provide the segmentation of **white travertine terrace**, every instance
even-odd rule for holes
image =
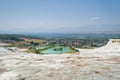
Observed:
[[[120,40],[118,39],[110,39],[110,41],[104,46],[103,47],[89,50],[90,49],[79,49],[80,53],[81,54],[57,54],[43,55],[33,54],[22,52],[18,50],[16,52],[12,52],[6,49],[7,48],[0,47],[0,73],[0,80],[120,80]],[[1,51],[1,50],[5,50],[3,51]]]

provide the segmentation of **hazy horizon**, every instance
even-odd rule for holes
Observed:
[[[120,8],[119,2],[120,4],[120,0],[77,0],[1,0],[0,3],[0,33],[80,33],[99,32],[120,32]]]

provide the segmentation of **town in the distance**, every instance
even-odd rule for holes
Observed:
[[[74,54],[72,53],[78,53],[78,50],[76,48],[88,49],[92,49],[100,47],[106,45],[109,40],[109,39],[113,38],[112,39],[120,38],[120,34],[110,34],[106,33],[108,34],[103,33],[95,34],[96,33],[88,34],[68,34],[52,33],[46,33],[42,34],[44,33],[37,34],[33,33],[35,34],[22,34],[24,35],[20,34],[0,34],[0,42],[2,43],[6,43],[11,45],[6,45],[6,47],[17,47],[23,49],[23,48],[28,52],[30,52],[40,54],[57,54],[70,53]]]

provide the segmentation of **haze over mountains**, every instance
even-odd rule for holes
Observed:
[[[2,30],[1,28],[0,33],[1,34],[44,34],[42,33],[52,34],[56,33],[57,34],[90,34],[88,33],[97,34],[103,33],[106,34],[120,34],[120,26],[119,25],[115,26],[117,25],[113,26],[111,26],[107,25],[109,26],[105,25],[101,26],[97,26],[93,25],[95,26],[90,26],[78,27],[68,27],[70,28],[65,27],[60,29],[56,29],[47,31],[48,30],[39,30],[41,29],[35,30],[28,30],[30,29],[26,30],[27,29],[23,30],[14,30],[14,28],[10,28],[10,30],[8,27],[8,32],[5,27],[5,30]],[[89,27],[89,29],[87,28]]]

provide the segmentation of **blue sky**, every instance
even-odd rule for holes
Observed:
[[[107,31],[111,31],[113,32],[120,31],[120,0],[0,0],[0,32],[9,33],[36,32],[58,32],[65,33],[69,32],[73,33],[90,32],[95,32],[100,31],[98,32]]]

